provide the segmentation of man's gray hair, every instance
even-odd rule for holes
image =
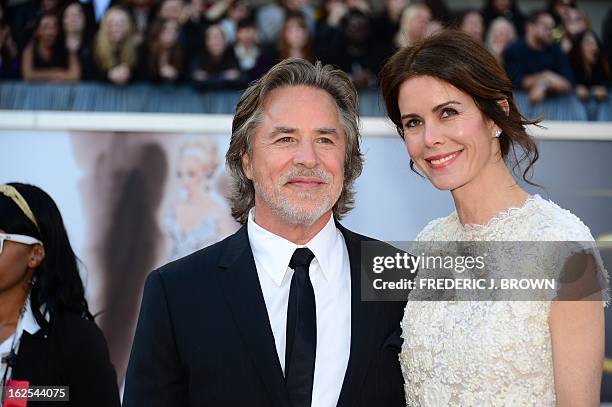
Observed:
[[[263,116],[262,106],[267,96],[275,89],[292,86],[307,86],[326,91],[333,98],[338,109],[339,118],[346,135],[346,145],[343,189],[339,198],[332,208],[335,219],[339,219],[353,208],[355,191],[353,186],[355,179],[362,173],[363,159],[360,149],[358,99],[356,90],[346,73],[329,65],[323,65],[319,60],[314,64],[299,58],[288,58],[273,67],[262,77],[250,85],[242,95],[237,105],[232,124],[232,134],[229,148],[226,155],[226,165],[233,179],[233,189],[229,199],[233,217],[241,224],[246,223],[249,211],[255,204],[255,193],[253,182],[245,176],[242,165],[242,158],[244,154],[250,155],[252,151],[252,139],[254,131],[260,124]]]

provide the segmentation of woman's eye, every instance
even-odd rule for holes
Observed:
[[[446,118],[457,114],[458,113],[455,109],[449,108],[445,108],[442,112],[441,116],[442,118]]]
[[[405,128],[412,128],[421,125],[422,123],[420,119],[409,119],[405,124]]]

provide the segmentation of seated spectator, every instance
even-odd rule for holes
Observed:
[[[490,52],[495,56],[498,61],[503,63],[505,52],[508,46],[516,40],[517,34],[513,25],[504,17],[498,17],[492,22],[486,35],[485,45]]]
[[[573,76],[568,60],[558,45],[553,42],[552,31],[554,27],[554,20],[547,11],[535,11],[529,17],[526,24],[525,39],[520,39],[507,48],[505,56],[505,65],[509,76],[517,90],[524,90],[532,103],[538,103],[544,100],[547,94],[561,94],[570,92],[572,88]]]
[[[315,26],[315,18],[314,7],[309,4],[308,0],[277,0],[276,2],[262,6],[256,14],[258,30],[262,44],[275,44],[278,40],[278,35],[282,27],[285,17],[288,12],[298,12],[303,13],[309,32],[313,34]]]
[[[133,27],[128,14],[124,9],[118,6],[113,6],[107,10],[101,22],[99,30],[95,41],[94,54],[94,58],[98,72],[97,78],[118,85],[122,85],[126,84],[136,76],[136,70],[138,65],[137,48],[133,38]]]
[[[431,20],[429,24],[428,25],[426,32],[425,37],[428,37],[433,35],[441,31],[445,28],[442,22],[437,20]]]
[[[474,38],[483,43],[484,27],[484,22],[483,18],[481,14],[478,10],[470,9],[465,11],[460,14],[456,25],[458,29],[470,35]]]
[[[546,9],[555,21],[555,27],[560,27],[567,18],[570,8],[577,8],[576,0],[547,0],[547,7]]]
[[[137,45],[141,45],[143,41],[147,38],[150,21],[153,19],[152,0],[127,0],[127,6],[126,8],[131,17],[134,28],[133,42]]]
[[[80,66],[76,52],[67,50],[64,44],[61,27],[57,15],[53,14],[44,14],[39,20],[35,32],[34,37],[23,53],[21,66],[22,76],[25,81],[77,82],[80,78]]]
[[[191,72],[191,78],[196,88],[201,90],[238,87],[243,84],[238,62],[233,52],[233,48],[228,46],[222,28],[218,25],[210,25],[205,33],[204,44],[203,50],[198,57],[192,61]]]
[[[374,36],[381,45],[386,46],[393,43],[393,41],[399,30],[401,16],[403,12],[408,5],[408,0],[385,0],[383,11],[373,19],[373,28]]]
[[[567,56],[571,50],[576,40],[577,36],[590,28],[590,24],[586,15],[583,11],[577,8],[569,8],[559,30],[561,37],[559,41],[561,48]]]
[[[334,41],[340,29],[340,22],[349,11],[348,7],[343,0],[323,0],[319,11],[320,17],[316,24],[315,37],[315,43],[317,50],[322,47],[327,47],[331,41]]]
[[[355,86],[359,88],[376,86],[378,73],[385,58],[391,54],[391,49],[384,49],[375,42],[371,35],[370,21],[367,15],[358,10],[350,10],[341,23],[342,30],[334,41],[330,43],[326,49],[322,49],[321,59],[326,63],[330,63],[336,65],[350,76]]]
[[[228,8],[224,18],[221,20],[220,24],[224,31],[228,43],[233,44],[236,42],[236,34],[238,22],[252,15],[252,11],[248,5],[244,0],[233,0]]]
[[[591,30],[587,30],[576,37],[574,45],[569,55],[570,62],[572,66],[576,82],[575,93],[581,100],[585,101],[592,97],[597,101],[601,101],[607,98],[608,94],[606,85],[609,78],[609,67],[602,53],[602,46],[595,33]]]
[[[424,39],[428,33],[428,27],[431,22],[432,17],[430,9],[425,4],[417,3],[407,7],[402,14],[400,22],[400,27],[394,41],[396,48],[400,48],[411,45]]]
[[[59,16],[63,5],[63,0],[29,0],[26,4],[31,4],[31,7],[28,8],[23,15],[16,19],[17,20],[22,22],[18,25],[13,22],[13,34],[17,43],[18,49],[23,52],[34,36],[39,22],[43,15],[48,14]]]
[[[115,372],[110,360],[107,344],[102,332],[96,324],[88,306],[76,256],[72,248],[60,213],[53,199],[41,189],[30,185],[13,183],[0,185],[0,305],[0,386],[4,387],[11,380],[25,382],[30,386],[67,386],[69,401],[56,403],[42,402],[41,405],[54,405],[100,407],[119,407],[120,403]],[[24,404],[4,400],[4,406],[20,406]]]
[[[174,20],[182,24],[186,20],[186,16],[184,13],[184,4],[183,0],[161,0],[158,10],[156,14],[156,18],[159,19]]]
[[[305,59],[314,63],[313,45],[313,41],[308,31],[304,17],[301,13],[288,13],[286,17],[283,25],[279,34],[278,49],[278,60],[282,60],[287,58],[294,57]]]
[[[485,30],[487,30],[494,19],[498,17],[504,17],[514,25],[515,29],[519,36],[524,36],[525,17],[514,0],[488,0],[482,12],[485,26]]]
[[[4,16],[2,5],[0,3],[0,79],[13,79],[19,77],[19,62],[17,45],[13,38],[10,27],[7,23]]]
[[[245,80],[249,82],[262,76],[273,64],[272,58],[269,51],[258,44],[257,27],[254,19],[246,17],[238,22],[234,52],[238,61],[240,69],[244,74]]]
[[[175,83],[183,80],[184,55],[181,47],[178,42],[180,31],[180,26],[178,22],[174,20],[157,19],[152,25],[147,43],[148,47],[148,63],[146,69],[147,78],[153,82],[170,83]]]
[[[369,17],[372,13],[372,8],[370,3],[369,0],[345,0],[346,5],[349,10],[356,10],[360,11]]]
[[[71,1],[64,9],[62,16],[62,23],[65,39],[65,46],[68,51],[75,53],[78,57],[81,70],[81,79],[91,79],[93,76],[93,67],[88,65],[92,62],[92,50],[91,46],[92,36],[92,30],[87,25],[87,20],[84,7],[79,1]]]

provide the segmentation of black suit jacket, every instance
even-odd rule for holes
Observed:
[[[85,319],[75,313],[57,313],[47,327],[43,327],[33,335],[23,332],[12,376],[13,380],[27,380],[30,386],[69,386],[69,402],[28,402],[28,406],[65,406],[119,407],[120,403],[115,371],[110,361],[107,344],[102,332],[94,322]]]
[[[144,406],[241,406],[290,407],[283,376],[247,233],[247,227],[243,226],[237,233],[222,241],[152,272],[147,279],[126,379],[123,407]],[[338,225],[345,238],[351,265],[351,335],[350,356],[338,404],[345,407],[368,406],[405,407],[402,376],[398,359],[401,344],[400,325],[405,302],[361,302],[360,297],[360,253],[362,241],[373,240],[353,233]]]

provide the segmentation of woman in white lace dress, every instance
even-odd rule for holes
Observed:
[[[478,43],[460,32],[448,31],[433,36],[418,44],[402,49],[389,60],[381,74],[381,88],[389,116],[406,144],[412,168],[416,167],[437,189],[451,191],[456,210],[449,216],[431,221],[416,239],[424,241],[593,241],[590,230],[574,215],[537,195],[528,195],[515,181],[507,166],[509,159],[522,151],[527,164],[523,179],[538,157],[536,142],[526,133],[525,126],[534,123],[524,119],[513,102],[512,86],[501,65]],[[404,341],[400,357],[404,378],[407,404],[411,406],[510,406],[598,405],[603,356],[604,334],[603,306],[596,301],[414,301],[412,291],[406,307],[402,328]],[[545,265],[530,271],[550,277]]]

